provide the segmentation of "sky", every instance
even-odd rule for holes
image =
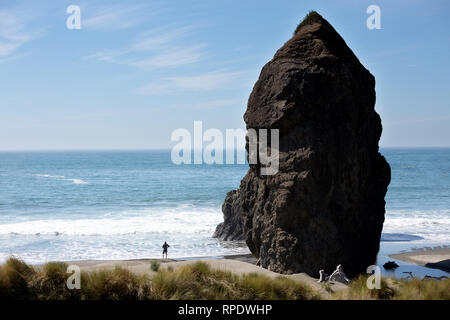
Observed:
[[[383,124],[382,147],[450,147],[450,2],[437,0],[379,1],[373,0],[307,1],[293,0],[266,1],[262,0],[184,1],[114,1],[90,0],[28,1],[0,0],[0,150],[145,149],[166,149],[176,145],[170,139],[174,129],[185,128],[192,132],[195,120],[203,121],[204,130],[211,128],[226,129],[245,128],[243,117],[248,97],[262,67],[291,36],[297,25],[310,10],[316,10],[333,25],[363,64],[376,77],[377,109]],[[81,11],[81,29],[68,29],[65,23],[69,16],[66,12],[68,5],[78,5]],[[381,14],[381,29],[367,29],[368,5],[379,5]]]

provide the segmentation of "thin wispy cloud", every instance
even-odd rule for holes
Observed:
[[[120,64],[150,70],[160,68],[168,68],[181,66],[198,62],[206,57],[205,50],[207,46],[202,43],[182,45],[180,39],[186,37],[192,27],[183,27],[173,28],[165,27],[143,32],[124,48],[114,49],[99,51],[87,57],[102,62],[107,62]]]
[[[243,79],[248,72],[246,71],[241,71],[237,72],[217,72],[209,73],[193,76],[186,76],[170,77],[169,81],[173,83],[174,86],[181,88],[189,89],[210,90],[218,89],[218,88],[239,82]]]
[[[168,82],[163,82],[165,83],[151,83],[139,88],[135,89],[135,93],[143,95],[163,95],[170,94],[173,90],[173,89]]]
[[[176,67],[194,63],[199,61],[205,56],[204,51],[207,45],[198,45],[185,48],[175,48],[172,50],[163,50],[160,52],[158,52],[147,58],[139,59],[123,60],[122,63],[125,64],[143,69],[151,69],[172,67]]]
[[[126,50],[106,50],[102,51],[99,51],[86,57],[86,59],[92,59],[101,62],[111,62],[120,63],[120,62],[119,58],[124,55],[125,55],[130,51]]]
[[[176,104],[162,105],[157,105],[154,107],[162,107],[165,109],[190,109],[188,110],[195,109],[212,109],[217,108],[230,107],[241,106],[245,104],[245,101],[241,101],[237,99],[222,99],[220,100],[213,100],[197,102],[189,103]]]
[[[26,30],[25,25],[24,19],[19,16],[13,12],[2,10],[0,12],[0,59],[10,58],[18,49],[28,42],[38,37],[40,33],[36,32],[31,32]]]
[[[83,18],[82,19],[82,28],[103,31],[109,31],[113,30],[126,29],[134,27],[143,21],[142,10],[147,9],[149,6],[137,5],[129,5],[117,4],[101,7],[88,7],[82,11]],[[146,11],[146,15],[148,18],[148,14]]]
[[[174,41],[186,36],[194,29],[190,26],[185,26],[183,27],[163,27],[157,28],[143,32],[134,40],[130,46],[130,50],[137,51],[150,51],[156,48],[164,48],[171,47]]]
[[[163,95],[182,90],[196,90],[205,91],[221,89],[229,89],[229,88],[247,84],[248,83],[247,79],[249,75],[249,71],[231,72],[225,72],[214,72],[191,76],[181,76],[164,78],[161,82],[150,83],[135,90],[136,93],[144,95]]]
[[[68,119],[89,119],[102,118],[109,117],[113,114],[111,113],[88,113],[86,114],[75,114],[68,117]]]

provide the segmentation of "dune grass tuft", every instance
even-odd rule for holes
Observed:
[[[440,280],[423,280],[415,279],[413,280],[407,280],[395,283],[400,288],[395,296],[396,299],[405,300],[450,300],[450,279]]]
[[[150,268],[152,271],[157,272],[159,270],[160,266],[160,262],[156,260],[153,260],[151,263]]]
[[[150,281],[147,275],[139,276],[134,274],[128,270],[118,267],[113,270],[102,270],[94,272],[82,274],[81,283],[81,292],[83,299],[94,300],[136,300],[151,299],[151,290]]]
[[[224,299],[228,300],[243,299],[318,299],[319,295],[307,286],[301,283],[282,277],[274,279],[261,275],[253,273],[240,276],[232,274],[231,272],[219,270],[212,270],[205,262],[199,262],[183,266],[174,271],[166,270],[161,270],[153,277],[152,282],[154,293],[156,299]]]
[[[2,279],[0,281],[0,298],[5,299],[10,299],[23,300],[30,299],[33,295],[33,288],[27,284],[33,279],[35,274],[35,270],[24,262],[18,258],[14,257],[10,257],[3,266],[0,267],[0,275]]]
[[[389,300],[395,295],[396,291],[392,287],[388,285],[389,279],[381,277],[381,288],[372,290],[367,287],[367,283],[368,275],[362,275],[357,278],[353,279],[350,283],[347,290],[343,290],[336,292],[333,296],[334,299],[345,300]]]
[[[351,281],[347,290],[343,290],[336,293],[332,296],[334,299],[355,300],[450,300],[450,279],[440,280],[423,280],[417,279],[411,280],[407,279],[381,278],[381,289],[368,290],[366,283],[368,276],[361,276]]]
[[[67,270],[68,264],[61,262],[50,262],[43,266],[42,272],[36,273],[32,281],[28,284],[33,287],[36,295],[36,299],[55,300],[64,300],[73,298],[77,298],[74,295],[75,291],[66,290],[66,282],[68,277]]]

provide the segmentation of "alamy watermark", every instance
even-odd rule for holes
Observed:
[[[67,7],[66,12],[69,16],[66,21],[66,25],[69,30],[77,30],[81,29],[81,10],[80,6],[71,4]],[[370,15],[366,21],[366,25],[369,30],[381,29],[381,10],[379,6],[374,4],[367,6],[366,13]]]
[[[273,175],[277,173],[279,168],[279,129],[248,129],[247,132],[242,129],[226,129],[224,135],[220,129],[211,128],[203,132],[203,121],[194,121],[194,130],[192,136],[190,131],[184,128],[180,128],[173,131],[171,135],[171,140],[178,143],[172,148],[171,155],[171,159],[174,164],[224,164],[224,150],[225,152],[225,164],[245,164],[246,156],[246,151],[242,148],[238,147],[239,143],[248,140],[248,164],[253,165],[260,164],[260,175]],[[270,143],[269,140],[269,131],[270,133]],[[204,142],[208,145],[203,146]]]
[[[372,265],[367,268],[366,273],[368,274],[372,274],[367,278],[366,283],[366,285],[369,290],[377,289],[381,289],[381,268],[376,265]]]
[[[366,13],[370,15],[367,19],[366,21],[366,25],[369,30],[377,29],[381,29],[381,10],[379,6],[377,5],[371,5],[367,7],[366,12]]]
[[[80,289],[81,289],[81,274],[80,267],[76,265],[69,265],[66,272],[66,273],[71,275],[66,279],[66,285],[69,290]]]
[[[66,21],[66,25],[69,30],[80,29],[81,29],[81,8],[77,5],[69,5],[66,10],[66,13],[70,15],[67,19]]]

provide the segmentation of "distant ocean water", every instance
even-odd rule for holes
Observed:
[[[222,221],[221,205],[227,192],[237,187],[247,170],[247,165],[173,165],[170,159],[170,151],[165,151],[0,152],[0,261],[13,254],[29,262],[38,263],[52,260],[121,259],[160,257],[164,240],[170,244],[169,257],[215,256],[249,252],[244,243],[221,242],[211,237],[216,225]],[[386,199],[387,211],[382,240],[391,241],[420,240],[429,243],[450,244],[450,149],[382,149],[392,168],[392,179]]]

